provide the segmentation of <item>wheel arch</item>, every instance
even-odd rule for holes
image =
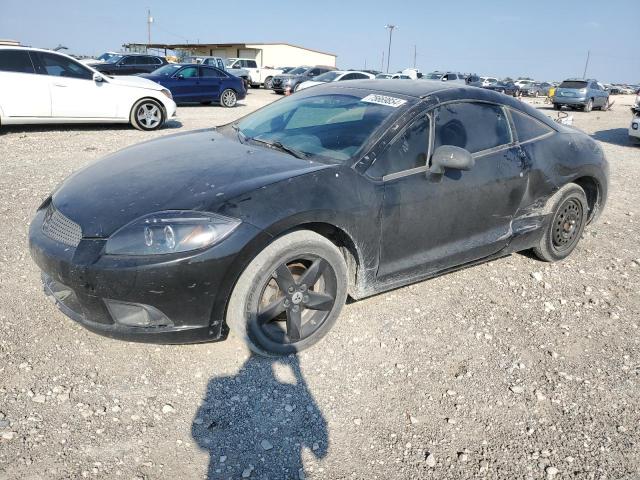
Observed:
[[[165,119],[165,121],[168,120],[167,115],[167,111],[165,106],[163,102],[159,99],[152,96],[145,96],[137,98],[133,101],[129,109],[129,117],[132,115],[134,107],[140,102],[144,100],[152,100],[159,104],[163,112]]]
[[[601,210],[603,195],[602,186],[596,178],[591,176],[582,176],[572,180],[572,182],[580,186],[585,192],[589,209],[587,222],[590,223],[597,218]]]

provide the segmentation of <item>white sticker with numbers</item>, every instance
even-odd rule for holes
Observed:
[[[371,103],[388,106],[395,108],[399,107],[405,104],[406,100],[394,97],[384,95],[376,94],[370,94],[362,99],[361,102]]]

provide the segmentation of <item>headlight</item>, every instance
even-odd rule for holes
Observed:
[[[173,99],[172,94],[168,89],[162,89],[161,92],[170,99]]]
[[[116,232],[108,239],[105,250],[107,254],[120,255],[143,255],[164,254],[184,252],[208,247],[220,241],[231,233],[241,223],[239,220],[215,214],[189,211],[164,211],[145,216],[128,224]]]

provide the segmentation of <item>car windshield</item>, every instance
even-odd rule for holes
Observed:
[[[123,57],[122,55],[112,54],[114,55],[108,54],[103,54],[102,56],[98,58],[99,60],[103,58],[106,55],[110,55],[103,61],[110,63],[116,63],[122,59]]]
[[[298,75],[302,74],[308,70],[308,67],[297,67],[287,72],[290,75]]]
[[[183,67],[181,66],[183,65],[173,64],[169,64],[161,67],[157,69],[152,72],[153,75],[164,76],[169,76],[173,75],[176,71]]]
[[[96,58],[98,59],[97,60],[106,62],[110,61],[112,57],[120,57],[119,55],[112,53],[105,53]]]
[[[439,80],[442,76],[444,74],[438,73],[430,73],[426,75],[426,79],[433,80]]]
[[[330,71],[320,75],[314,78],[314,81],[323,82],[329,82],[334,81],[337,77],[341,75],[342,74],[334,71]]]
[[[273,103],[247,116],[236,125],[241,141],[267,143],[296,151],[306,157],[317,157],[340,162],[346,162],[354,157],[376,130],[390,117],[402,110],[407,101],[398,97],[389,95],[348,92],[344,93],[293,95]]]
[[[587,87],[587,82],[585,81],[564,81],[560,84],[559,88],[576,89],[582,89]]]

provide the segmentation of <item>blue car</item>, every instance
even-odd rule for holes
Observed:
[[[171,91],[174,101],[180,103],[199,102],[203,104],[208,104],[215,102],[225,107],[232,107],[236,105],[237,101],[245,98],[246,92],[243,80],[215,67],[196,64],[168,64],[148,74],[139,75],[165,87]]]

